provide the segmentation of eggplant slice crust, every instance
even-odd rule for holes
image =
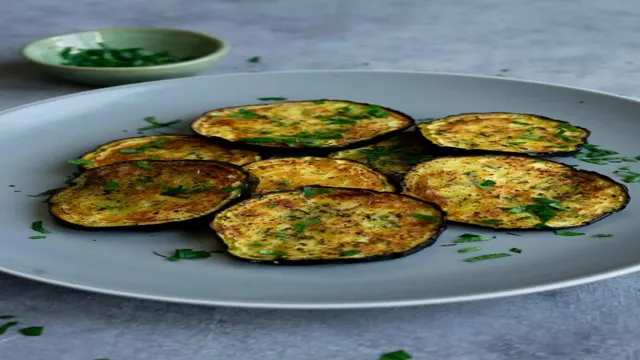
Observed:
[[[158,135],[129,138],[117,140],[101,145],[96,149],[83,155],[82,159],[91,161],[91,163],[82,165],[83,168],[88,169],[125,161],[140,160],[212,160],[226,162],[241,166],[262,159],[259,153],[250,150],[233,148],[227,145],[218,144],[198,136],[180,135]]]
[[[343,150],[329,154],[329,157],[337,159],[346,159],[355,161],[366,164],[378,171],[386,175],[398,183],[403,179],[404,175],[412,166],[424,161],[430,160],[433,156],[430,152],[425,140],[418,132],[403,132],[387,140],[382,141],[378,143],[359,148]]]
[[[476,155],[472,156],[444,157],[418,164],[407,173],[403,186],[404,193],[439,205],[447,212],[449,221],[499,229],[533,229],[578,227],[590,224],[625,208],[630,199],[626,186],[595,172],[579,170],[562,163],[525,156],[493,155]]]
[[[317,157],[301,157],[297,158],[277,158],[259,161],[242,167],[260,180],[255,192],[260,193],[286,190],[308,185],[315,185],[335,187],[371,189],[371,190],[391,192],[395,191],[395,187],[389,183],[385,176],[360,163],[354,161]]]
[[[254,105],[249,105],[217,109],[204,114],[192,124],[192,129],[197,133],[204,136],[223,139],[231,142],[263,147],[286,149],[292,148],[325,149],[339,149],[374,142],[415,125],[414,119],[398,111],[379,106],[340,100],[314,100],[312,101],[293,101]]]
[[[65,224],[83,228],[102,228],[129,227],[180,222],[190,220],[211,214],[243,195],[252,180],[250,175],[239,167],[231,164],[211,161],[133,161],[118,163],[88,170],[75,179],[72,185],[62,189],[50,197],[48,201],[51,215]]]
[[[585,144],[590,133],[587,129],[571,125],[567,122],[552,119],[538,115],[509,113],[471,113],[451,116],[418,125],[419,130],[429,142],[443,150],[458,151],[471,151],[479,153],[498,152],[514,154],[527,154],[533,156],[550,156],[569,155],[580,150],[581,146]]]
[[[226,245],[231,255],[248,261],[278,264],[305,264],[340,263],[383,260],[407,256],[431,245],[445,228],[445,214],[437,205],[399,194],[359,189],[334,188],[313,186],[294,190],[263,194],[237,204],[219,213],[210,225]]]

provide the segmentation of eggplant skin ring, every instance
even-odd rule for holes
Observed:
[[[364,145],[385,139],[414,125],[414,119],[398,111],[380,106],[343,100],[310,100],[306,101],[291,101],[266,104],[238,106],[218,109],[207,112],[192,123],[192,130],[203,136],[225,140],[234,143],[254,147],[287,150],[303,149],[320,151],[333,150]]]
[[[242,167],[259,179],[260,185],[255,189],[255,193],[260,193],[287,190],[307,185],[318,185],[334,187],[369,189],[379,191],[395,191],[395,187],[389,183],[385,176],[362,164],[354,161],[317,157],[302,157],[298,158],[277,158],[260,161]]]
[[[212,214],[246,194],[254,178],[238,166],[226,163],[210,161],[134,161],[118,163],[88,170],[75,179],[71,185],[58,191],[48,199],[49,209],[53,217],[66,225],[82,229],[103,228],[128,228],[184,222]]]
[[[589,130],[561,121],[537,115],[512,113],[469,113],[450,116],[418,125],[421,134],[433,145],[443,151],[464,155],[462,152],[524,154],[534,156],[563,156],[570,155],[580,150],[590,134]]]
[[[138,160],[209,160],[226,162],[241,166],[262,159],[259,153],[244,149],[238,149],[215,143],[199,136],[179,135],[156,135],[122,139],[103,144],[94,150],[82,155],[81,159],[88,160],[89,163],[81,165],[84,170],[120,162]]]
[[[449,221],[499,229],[557,229],[588,225],[625,208],[630,199],[626,186],[596,172],[575,169],[568,165],[548,160],[525,156],[493,155],[474,155],[437,158],[417,165],[408,172],[403,183],[403,193],[440,205],[447,212]]]
[[[433,244],[445,227],[445,214],[437,205],[400,194],[367,190],[312,186],[288,191],[262,194],[234,205],[219,213],[210,225],[226,245],[228,254],[247,261],[272,264],[308,265],[331,263],[347,263],[394,259],[412,254]]]

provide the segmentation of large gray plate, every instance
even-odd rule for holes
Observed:
[[[88,232],[68,229],[53,223],[42,200],[25,196],[59,186],[75,166],[65,163],[98,144],[122,137],[135,136],[135,128],[143,126],[142,118],[153,114],[163,121],[179,118],[190,120],[206,110],[256,102],[257,97],[284,96],[294,100],[317,98],[347,99],[393,107],[416,117],[438,117],[455,113],[499,111],[534,113],[566,120],[593,130],[589,141],[631,156],[640,154],[639,127],[640,102],[612,95],[552,85],[495,78],[423,73],[389,72],[321,71],[232,75],[191,78],[104,89],[50,100],[0,113],[0,169],[2,176],[0,230],[0,270],[39,281],[109,294],[186,303],[250,307],[293,308],[357,308],[432,304],[491,298],[553,289],[595,281],[635,271],[640,268],[640,201],[632,201],[626,210],[584,229],[590,235],[578,237],[561,237],[549,232],[524,232],[518,237],[501,233],[451,226],[434,246],[404,259],[363,264],[299,267],[279,267],[242,263],[219,253],[206,260],[170,262],[154,255],[153,251],[167,253],[176,248],[213,249],[219,246],[204,229],[154,232]],[[498,237],[482,244],[485,253],[507,251],[513,247],[524,249],[521,255],[478,263],[467,263],[462,260],[470,254],[458,254],[455,247],[439,247],[468,231]],[[42,219],[51,232],[45,240],[29,240],[31,222]],[[618,165],[599,166],[580,162],[580,167],[610,174]],[[613,238],[593,238],[596,233],[615,233]],[[639,184],[630,184],[632,197]],[[576,159],[566,158],[567,163],[578,163]]]

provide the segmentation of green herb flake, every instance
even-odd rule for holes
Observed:
[[[261,243],[256,242],[249,245],[255,247],[260,247],[265,246]]]
[[[28,238],[33,240],[40,239],[45,239],[46,237],[47,236],[43,236],[39,235],[40,236],[29,236]]]
[[[377,118],[383,118],[389,116],[389,112],[382,109],[381,106],[377,105],[372,105],[366,110],[366,114],[372,117]]]
[[[276,205],[278,204],[273,203],[271,204],[266,205],[266,207],[272,209],[278,206]]]
[[[68,163],[76,165],[90,165],[95,163],[93,161],[81,158],[78,159],[68,160]]]
[[[626,182],[627,183],[631,183],[640,182],[640,173],[635,172],[631,171],[629,167],[625,166],[618,169],[618,170],[614,171],[614,173],[620,176],[622,176],[622,181]]]
[[[275,250],[260,250],[259,253],[265,255],[281,256],[285,256],[287,252]]]
[[[427,221],[431,223],[439,223],[441,218],[428,215],[416,213],[412,213],[408,215],[410,216],[418,219]]]
[[[137,161],[137,166],[141,168],[149,170],[153,170],[153,168],[148,162],[144,161]]]
[[[421,122],[430,122],[436,120],[436,118],[418,118],[420,119],[416,119],[416,121]]]
[[[143,120],[151,124],[151,125],[144,127],[138,128],[137,131],[144,131],[171,126],[179,123],[183,121],[179,119],[174,120],[164,123],[157,121],[156,117],[152,116],[148,116],[143,119]]]
[[[496,182],[491,180],[485,180],[484,182],[480,183],[475,183],[473,184],[482,189],[487,190],[491,189],[495,184],[496,186]]]
[[[240,109],[239,109],[237,113],[233,113],[226,115],[231,118],[248,119],[257,119],[262,117],[263,116],[255,112],[242,108]]]
[[[288,99],[284,97],[262,97],[264,98],[259,98],[256,100],[263,101],[284,101]]]
[[[612,237],[616,236],[614,234],[602,233],[601,234],[597,234],[592,237],[594,237],[601,238]]]
[[[539,135],[521,135],[523,136],[519,136],[519,138],[526,139],[539,139],[542,137]]]
[[[187,260],[208,258],[212,255],[207,251],[195,251],[191,249],[176,249],[173,255],[166,257],[169,261]]]
[[[501,223],[504,221],[500,219],[486,219],[488,220],[484,220],[480,221],[480,223],[485,224],[496,224]]]
[[[19,332],[23,335],[28,336],[38,336],[42,335],[44,327],[40,326],[35,326],[33,327],[28,327],[20,329],[19,328]]]
[[[117,189],[121,186],[120,185],[118,182],[114,181],[107,181],[104,186],[104,189],[108,191],[112,191]]]
[[[332,191],[328,189],[318,188],[307,187],[303,187],[303,192],[305,197],[307,198],[311,198],[317,195],[326,194],[328,194],[332,192]]]
[[[559,128],[561,128],[567,131],[572,132],[580,132],[580,130],[570,125],[569,123],[564,122],[559,125]]]
[[[459,253],[464,253],[478,251],[482,250],[482,248],[480,247],[467,247],[458,250]]]
[[[344,257],[359,254],[363,251],[355,249],[353,250],[342,251],[340,254],[340,256]]]
[[[12,321],[10,322],[5,323],[1,325],[0,326],[0,335],[4,334],[9,328],[14,326],[18,325],[18,322]]]
[[[521,236],[523,235],[515,233],[509,232],[506,233],[506,234],[514,236]]]
[[[398,350],[396,351],[395,351],[383,354],[379,359],[380,360],[407,360],[412,359],[412,356],[403,350]]]
[[[532,124],[524,122],[518,121],[512,121],[512,123],[520,125],[530,125]]]
[[[153,183],[154,181],[154,179],[150,178],[136,178],[135,180],[136,182],[145,183]]]
[[[188,189],[185,185],[181,185],[177,187],[166,186],[162,186],[163,192],[159,195],[172,196],[182,194],[188,191]]]
[[[142,153],[149,149],[154,148],[163,149],[162,144],[163,144],[171,140],[170,138],[162,138],[147,144],[133,149],[125,148],[127,149],[122,149],[118,152],[123,153]],[[162,159],[156,158],[150,158],[150,160],[160,160]]]
[[[55,188],[53,189],[47,190],[38,194],[34,195],[26,195],[30,197],[35,197],[50,196],[57,192],[61,188]]]
[[[299,223],[295,225],[295,230],[299,232],[302,232],[306,230],[307,226],[316,224],[321,222],[322,221],[318,218],[311,218],[313,219],[306,220]]]
[[[453,243],[455,244],[445,244],[439,245],[442,247],[446,247],[457,246],[457,244]]]
[[[325,101],[323,100],[314,100],[313,103],[316,104],[325,104]]]
[[[517,218],[516,221],[520,221],[530,219],[533,217],[529,216],[525,216],[523,217]]]
[[[261,61],[261,57],[259,56],[253,56],[255,57],[251,57],[247,59],[247,62],[253,63],[257,63]]]
[[[495,254],[490,254],[478,256],[466,259],[464,260],[467,262],[476,262],[486,260],[487,260],[500,258],[512,256],[510,254],[506,253],[493,253]]]
[[[555,236],[556,235],[563,236],[582,236],[586,234],[581,232],[563,231],[558,230],[554,231]]]
[[[480,235],[468,233],[466,233],[461,235],[460,234],[459,238],[454,241],[454,243],[459,243],[478,242],[491,240],[487,237],[485,237]]]
[[[193,60],[192,56],[182,57],[175,56],[166,51],[152,52],[139,47],[133,48],[116,48],[110,47],[102,43],[98,43],[96,47],[90,48],[82,48],[64,47],[58,54],[63,60],[61,65],[80,67],[109,68],[116,68],[139,67],[154,66],[170,64],[186,61]]]
[[[43,221],[36,221],[31,224],[31,229],[37,232],[44,234],[50,233],[50,231],[46,230],[43,226]]]
[[[522,253],[522,250],[518,248],[511,248],[510,251],[514,253],[518,253],[518,254]]]
[[[226,193],[229,192],[232,192],[243,189],[244,187],[243,185],[239,185],[239,186],[224,188],[219,191],[224,192]]]
[[[280,238],[284,239],[288,238],[288,235],[283,233],[277,233],[274,235],[278,238]]]

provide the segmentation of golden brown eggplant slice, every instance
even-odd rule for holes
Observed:
[[[293,101],[225,108],[214,110],[204,114],[192,124],[193,131],[201,135],[254,146],[285,149],[293,148],[334,149],[357,146],[381,140],[414,125],[414,119],[398,111],[378,106],[342,100],[315,100],[313,101]]]
[[[281,264],[310,264],[383,260],[407,256],[432,244],[445,227],[445,214],[437,205],[399,194],[359,189],[349,189],[312,186],[294,190],[263,194],[235,205],[219,213],[211,225],[226,245],[230,254],[248,261]]]
[[[198,136],[178,135],[159,135],[157,136],[149,136],[129,138],[117,140],[101,145],[95,150],[84,154],[81,158],[92,162],[81,165],[86,169],[98,167],[114,163],[136,160],[211,160],[227,162],[237,165],[243,165],[262,159],[259,153],[244,149],[240,149],[218,144]]]
[[[277,158],[260,161],[247,165],[243,168],[258,178],[260,183],[255,192],[260,193],[287,190],[307,185],[317,185],[335,187],[370,189],[380,191],[395,191],[395,187],[388,182],[385,176],[360,163],[354,161],[334,159],[319,157],[300,157],[298,158]]]
[[[250,175],[239,167],[231,164],[212,161],[135,161],[112,164],[88,170],[75,179],[71,185],[55,193],[48,201],[51,214],[64,223],[83,228],[107,228],[165,224],[190,220],[211,214],[240,197],[246,190],[252,179]]]
[[[581,145],[585,144],[590,133],[587,129],[571,125],[567,122],[552,119],[537,115],[510,113],[471,113],[451,116],[418,125],[420,131],[425,138],[434,145],[444,150],[483,152],[494,152],[527,154],[534,156],[552,156],[569,155],[580,150]]]
[[[404,193],[440,205],[447,213],[450,221],[500,229],[568,228],[587,225],[623,209],[629,201],[627,188],[608,177],[591,171],[577,170],[565,164],[526,156],[491,155],[444,157],[418,164],[407,173],[404,182]]]
[[[418,132],[403,132],[390,139],[382,141],[378,143],[359,148],[343,150],[329,154],[331,158],[352,160],[369,165],[376,170],[386,175],[397,182],[400,182],[409,168],[416,164],[434,158],[431,154],[424,138]]]

